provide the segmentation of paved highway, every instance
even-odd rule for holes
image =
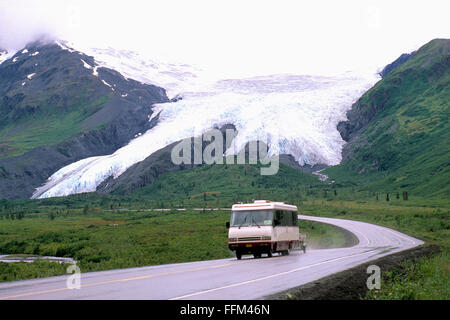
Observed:
[[[70,275],[39,279],[0,283],[0,299],[149,299],[193,299],[260,299],[265,296],[304,284],[395,252],[401,251],[421,245],[423,242],[394,230],[366,223],[348,220],[303,216],[299,216],[299,219],[321,222],[336,225],[353,233],[360,242],[352,247],[331,249],[308,250],[305,254],[301,251],[294,251],[288,256],[274,256],[270,258],[253,259],[253,256],[245,256],[239,261],[233,258],[116,270],[86,273],[81,273],[81,289],[68,289],[65,282]]]

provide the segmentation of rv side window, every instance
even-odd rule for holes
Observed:
[[[277,210],[275,215],[275,219],[278,220],[278,226],[282,226],[283,224],[283,216],[282,211],[278,210]]]
[[[292,212],[293,226],[298,226],[298,216],[297,212]]]
[[[288,226],[289,224],[289,223],[286,216],[286,211],[278,210],[276,212],[276,218],[279,222],[278,226]]]
[[[283,215],[282,221],[283,219],[282,225],[285,226],[289,226],[289,220],[286,214],[286,211],[282,211],[282,217]]]
[[[276,210],[275,219],[279,221],[279,226],[298,226],[297,212]]]
[[[287,226],[293,226],[293,221],[292,212],[290,211],[285,211],[286,223]]]

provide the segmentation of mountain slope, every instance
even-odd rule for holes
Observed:
[[[313,175],[280,163],[279,172],[275,175],[263,177],[260,173],[261,165],[204,165],[186,170],[173,171],[162,174],[155,181],[135,190],[127,195],[127,199],[139,199],[147,201],[173,201],[173,203],[188,203],[199,206],[208,205],[218,207],[226,207],[238,201],[250,201],[254,199],[273,199],[295,203],[307,194],[311,194],[323,196],[326,191],[331,195],[332,191],[329,185],[320,181]]]
[[[164,182],[167,176],[176,181],[172,186],[168,185],[164,192],[170,189],[170,194],[183,194],[185,188],[177,189],[185,183],[189,185],[193,182],[199,183],[195,191],[206,192],[212,188],[219,190],[233,190],[240,194],[238,189],[228,185],[232,181],[234,176],[246,168],[251,172],[255,173],[251,178],[242,180],[249,184],[253,181],[253,185],[263,182],[269,184],[285,180],[286,185],[311,185],[322,184],[309,172],[297,172],[307,170],[312,171],[315,167],[302,168],[291,155],[281,155],[279,159],[282,170],[274,176],[264,176],[257,178],[259,166],[255,165],[230,165],[228,170],[218,169],[226,165],[215,165],[209,166],[204,163],[200,164],[186,164],[182,163],[178,165],[173,163],[171,157],[172,149],[181,141],[177,141],[159,150],[152,154],[144,160],[132,166],[120,176],[114,179],[111,177],[101,183],[97,188],[96,192],[115,194],[131,194],[154,195],[160,193],[154,191],[155,187]],[[230,147],[231,141],[226,141],[226,130],[233,130],[236,136],[237,132],[233,125],[227,124],[220,128],[224,141],[228,142],[223,147],[223,154]],[[194,143],[191,137],[190,149],[191,153],[191,159],[194,159]],[[245,148],[247,164],[249,161],[249,148],[247,144]],[[202,155],[208,145],[204,140],[202,146]],[[208,169],[194,169],[205,165]],[[175,173],[183,170],[189,171],[182,173]],[[268,145],[261,143],[259,147]],[[232,197],[231,192],[227,196]],[[164,198],[166,196],[159,194]]]
[[[20,155],[40,145],[49,145],[80,134],[84,131],[97,128],[106,124],[129,109],[136,109],[143,103],[150,104],[167,100],[163,89],[152,86],[148,86],[132,80],[127,80],[115,71],[104,68],[97,68],[94,59],[79,52],[66,50],[56,44],[41,45],[39,42],[28,46],[0,65],[0,134],[3,148],[2,158]]]
[[[152,113],[151,107],[154,103],[167,102],[168,100],[164,89],[125,78],[119,73],[113,70],[97,66],[93,58],[71,49],[56,41],[55,43],[35,43],[31,44],[0,65],[0,160],[0,197],[9,198],[18,198],[29,197],[37,186],[41,185],[51,174],[63,166],[83,158],[111,153],[129,142],[134,136],[151,128],[156,123],[147,121]]]
[[[327,173],[339,181],[345,181],[369,186],[372,190],[396,190],[401,189],[427,195],[448,194],[450,177],[450,129],[449,124],[450,102],[450,39],[436,39],[421,47],[408,61],[394,69],[356,102],[347,114],[348,121],[339,123],[338,128],[344,140],[348,142],[343,151],[343,161],[341,165],[328,169]]]
[[[411,58],[415,53],[416,52],[411,52],[413,53],[405,53],[403,54],[394,61],[383,68],[383,70],[379,73],[381,77],[383,77],[384,79],[385,76],[396,68],[403,64]]]

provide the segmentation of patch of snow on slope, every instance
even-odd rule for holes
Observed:
[[[84,67],[88,69],[93,69],[93,67],[91,66],[82,59],[80,59],[82,62]]]
[[[112,91],[115,91],[113,87],[108,83],[104,80],[101,80],[104,84],[112,89]]]
[[[0,64],[1,64],[5,61],[9,59],[13,56],[14,56],[15,52],[11,52],[0,50]],[[14,60],[13,62],[15,62]]]
[[[65,43],[64,44],[59,41],[54,41],[54,43],[58,45],[61,49],[69,51],[71,53],[75,52],[75,50],[71,48]]]
[[[95,66],[94,68],[93,66],[93,75],[98,77],[98,73],[97,68],[98,70],[99,66]]]

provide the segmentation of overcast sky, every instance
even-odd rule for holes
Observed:
[[[377,70],[403,53],[412,51],[434,38],[450,38],[449,1],[303,1],[225,0],[221,1],[205,0],[122,1],[0,0],[0,47],[19,49],[39,34],[49,33],[56,37],[96,47],[112,47],[136,50],[155,58],[163,57],[170,60],[196,64],[203,68],[229,74],[306,73],[332,74],[349,70]]]

